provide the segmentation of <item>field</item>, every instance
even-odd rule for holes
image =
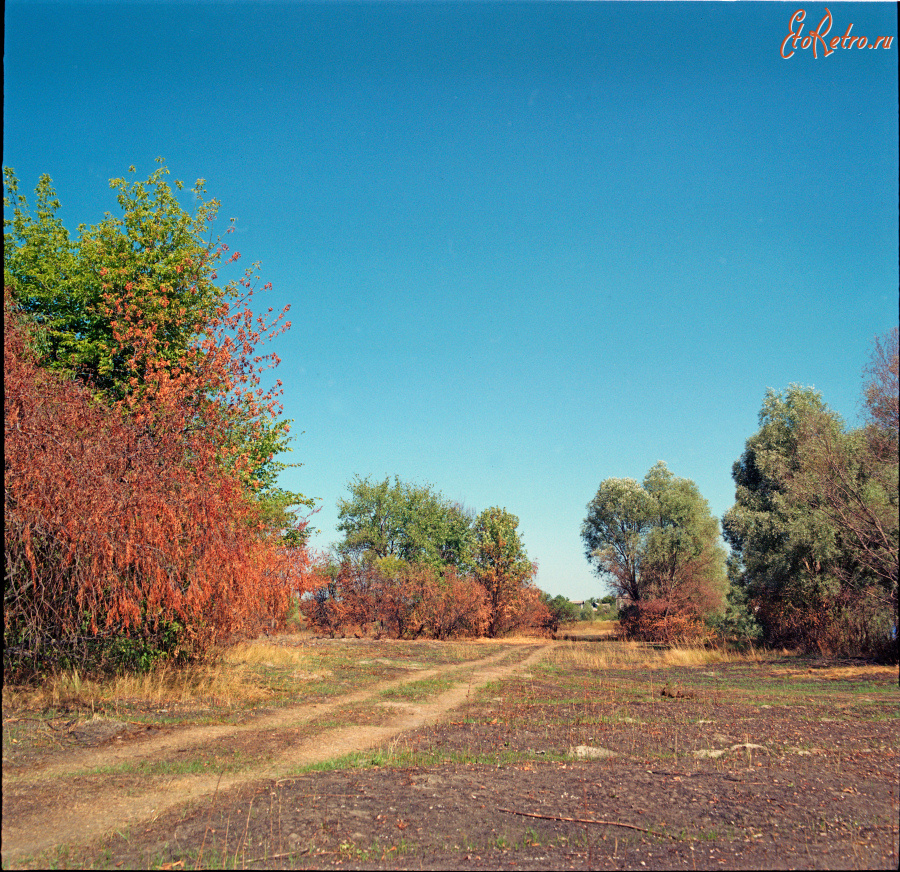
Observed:
[[[219,664],[186,675],[161,673],[97,686],[68,674],[35,691],[3,688],[3,868],[293,868],[557,869],[898,868],[899,693],[896,668],[800,657],[784,652],[741,655],[713,650],[657,650],[606,639],[595,623],[573,631],[569,640],[527,639],[447,643],[281,636],[233,648]]]

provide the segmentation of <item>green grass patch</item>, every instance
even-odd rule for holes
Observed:
[[[379,695],[382,699],[389,700],[419,701],[449,689],[458,682],[448,679],[432,678],[412,682],[381,691]]]
[[[74,778],[98,775],[113,776],[127,776],[131,775],[147,777],[232,772],[236,772],[253,765],[259,762],[236,751],[231,757],[223,758],[196,757],[176,760],[127,762],[118,764],[77,771],[66,777]]]
[[[548,751],[544,753],[507,749],[485,753],[475,753],[438,747],[424,750],[382,748],[370,751],[353,753],[287,770],[282,777],[300,776],[311,773],[381,768],[411,768],[436,767],[449,764],[458,765],[483,765],[498,768],[527,763],[560,762],[571,762],[571,755],[560,751]]]

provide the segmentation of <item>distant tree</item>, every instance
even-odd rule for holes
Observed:
[[[301,609],[314,627],[334,635],[339,632],[360,635],[386,635],[393,638],[417,638],[421,636],[438,639],[484,635],[488,619],[487,597],[483,588],[473,577],[460,575],[452,565],[439,572],[426,564],[409,565],[386,562],[365,564],[346,561],[331,575],[322,577],[323,584],[301,603]]]
[[[579,611],[578,620],[585,621],[595,621],[598,617],[597,607],[592,605],[590,601],[586,601]]]
[[[544,593],[542,599],[552,614],[554,623],[557,627],[562,624],[575,622],[582,619],[582,609],[573,603],[567,597],[560,595],[551,598],[549,594]]]
[[[671,602],[700,616],[714,615],[721,612],[727,585],[724,550],[719,544],[719,524],[693,482],[687,479],[676,478],[661,461],[650,470],[644,480],[644,487],[651,498],[653,509],[652,523],[645,542],[645,553],[643,561],[645,597]]]
[[[627,598],[634,610],[651,609],[654,623],[676,614],[692,616],[690,621],[679,621],[679,633],[690,625],[694,632],[700,632],[699,620],[722,612],[727,585],[724,551],[718,543],[719,526],[693,481],[676,477],[660,461],[647,474],[642,485],[631,479],[608,479],[601,483],[596,496],[588,505],[588,513],[581,529],[587,557],[597,572],[617,594]]]
[[[520,519],[503,508],[493,507],[482,511],[473,524],[473,560],[476,577],[487,593],[489,608],[488,636],[495,637],[517,626],[539,624],[546,619],[548,613],[541,602],[540,593],[532,584],[537,569],[528,558],[517,530]]]
[[[642,597],[641,576],[642,563],[645,553],[645,541],[651,527],[652,501],[646,490],[636,480],[611,478],[602,482],[594,498],[588,505],[588,514],[582,526],[582,534],[587,558],[599,575],[607,579],[615,591],[637,602]]]
[[[467,569],[471,544],[471,519],[464,509],[448,501],[430,485],[418,485],[402,482],[396,475],[392,484],[388,477],[378,483],[359,476],[349,483],[350,497],[338,501],[339,516],[338,531],[344,534],[343,540],[336,545],[337,552],[344,558],[367,563],[390,558],[409,564],[424,564],[436,569],[448,565]]]

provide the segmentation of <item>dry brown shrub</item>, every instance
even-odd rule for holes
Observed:
[[[678,604],[666,600],[656,599],[632,604],[623,610],[619,620],[626,639],[669,645],[684,643],[701,643],[708,638],[709,633],[702,619],[694,612],[685,609]]]

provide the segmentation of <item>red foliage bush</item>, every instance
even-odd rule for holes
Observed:
[[[659,599],[653,599],[631,604],[620,612],[619,621],[626,639],[669,645],[681,643],[698,643],[706,640],[709,633],[702,620],[696,613],[670,601]]]
[[[429,637],[443,640],[463,636],[483,636],[489,623],[488,601],[483,587],[472,577],[458,574],[455,568],[451,567],[440,577],[428,568],[420,568],[411,573],[405,583],[417,591],[417,602],[412,617],[412,622],[419,632]]]
[[[31,673],[61,665],[82,665],[101,640],[127,639],[145,649],[198,657],[229,636],[248,632],[285,616],[292,592],[309,584],[306,551],[281,548],[261,523],[257,507],[240,480],[242,462],[223,463],[223,442],[215,438],[228,428],[228,409],[213,403],[197,405],[199,372],[179,373],[149,364],[141,402],[105,404],[83,384],[36,366],[28,350],[25,330],[4,298],[5,525],[4,666],[14,673]]]
[[[543,635],[550,635],[558,629],[558,622],[548,605],[542,600],[541,591],[533,585],[528,584],[520,590],[516,609],[513,613],[509,628],[510,632],[536,633]]]
[[[301,602],[301,609],[313,628],[331,634],[384,635],[396,638],[417,638],[421,636],[438,639],[482,636],[488,633],[492,622],[490,598],[482,583],[472,576],[460,575],[454,567],[447,567],[441,573],[424,565],[411,565],[391,574],[384,574],[375,566],[352,565],[348,562],[341,565],[333,577],[319,576],[320,582],[316,590]],[[545,632],[552,618],[537,589],[530,585],[520,593],[514,609],[510,608],[504,624],[505,631],[526,630]]]

